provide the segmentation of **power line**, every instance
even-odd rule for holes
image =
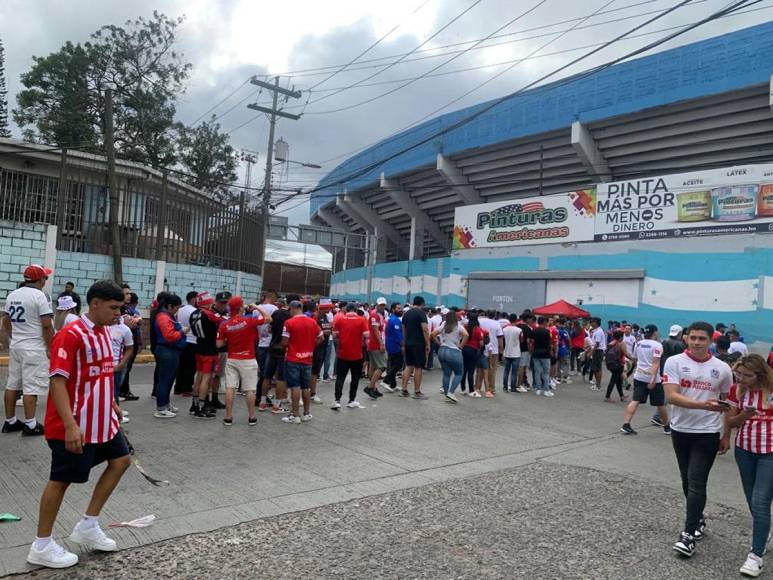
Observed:
[[[437,131],[411,145],[405,147],[394,153],[354,171],[348,175],[327,183],[321,183],[306,193],[310,194],[323,189],[343,184],[349,180],[366,174],[390,160],[463,126],[510,99],[539,84],[605,48],[689,3],[692,0],[684,0],[607,42],[601,47],[594,49],[583,55],[527,84],[516,91],[499,98],[443,129]],[[622,61],[648,51],[685,33],[724,15],[732,13],[744,7],[751,6],[762,1],[739,0],[718,11],[677,31],[640,48],[636,49],[589,70],[556,82],[555,86],[578,80],[610,67]]]
[[[441,33],[448,28],[483,1],[481,0],[475,0],[472,4],[459,13],[423,41],[415,48],[399,58],[397,60],[387,64],[382,68],[371,75],[344,88],[341,91],[329,93],[307,104],[312,104],[324,100],[351,88],[355,87],[362,83],[372,79],[400,63],[408,56],[412,54],[417,50],[424,46]]]
[[[217,103],[208,109],[193,121],[189,125],[193,126],[197,123],[209,113],[217,108],[234,95],[249,82],[250,79],[248,78],[240,85],[233,91],[226,96]]]

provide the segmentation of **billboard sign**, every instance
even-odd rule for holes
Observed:
[[[767,164],[698,171],[643,179],[597,184],[597,206],[594,241],[671,238],[675,237],[773,232],[773,165]]]
[[[453,249],[486,248],[506,246],[592,241],[594,234],[594,221],[596,198],[593,188],[556,195],[534,197],[491,203],[457,207],[455,211]]]

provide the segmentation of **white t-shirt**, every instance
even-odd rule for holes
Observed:
[[[521,355],[521,349],[520,345],[522,329],[515,325],[511,325],[503,329],[504,341],[505,345],[503,355],[507,358],[519,358]]]
[[[654,359],[661,359],[663,352],[663,348],[661,343],[655,340],[649,339],[644,339],[636,344],[633,355],[636,360],[636,368],[634,374],[634,379],[643,382],[649,383],[652,376],[652,367]],[[657,365],[659,371],[659,361]]]
[[[592,343],[594,348],[597,348],[602,351],[605,351],[607,347],[607,336],[605,331],[600,327],[599,327],[592,331],[591,338]]]
[[[190,344],[197,344],[197,338],[190,329],[190,316],[196,309],[196,307],[189,304],[184,304],[178,311],[176,315],[177,321],[182,327],[188,327],[189,329],[186,335],[186,342]]]
[[[631,356],[634,351],[636,344],[637,340],[634,334],[629,335],[624,335],[622,340],[625,344],[627,349],[627,353]]]
[[[123,356],[125,348],[134,345],[131,330],[121,319],[121,322],[110,326],[112,352],[114,364],[118,364]]]
[[[487,349],[490,354],[495,355],[499,354],[498,337],[503,337],[503,332],[502,328],[497,321],[486,317],[479,317],[479,323],[482,329],[488,332],[489,336],[489,344],[487,345]]]
[[[663,376],[663,383],[677,385],[679,393],[696,401],[706,401],[720,398],[720,394],[728,394],[732,381],[732,371],[727,364],[713,356],[704,362],[695,361],[686,351],[680,354],[669,357],[666,361]],[[672,405],[671,418],[671,426],[675,431],[691,433],[717,433],[721,431],[721,413],[699,409],[689,409]]]
[[[264,324],[259,327],[259,340],[258,347],[269,347],[272,336],[270,324]],[[277,310],[277,306],[268,303],[259,306],[271,316]]]
[[[509,320],[506,318],[500,318],[499,320],[498,318],[498,323],[503,330],[510,324]]]
[[[6,299],[4,311],[8,316],[12,327],[12,334],[9,346],[11,349],[28,350],[46,350],[46,345],[42,333],[41,317],[48,316],[53,316],[53,312],[45,294],[40,289],[24,286],[9,293]]]
[[[441,314],[436,314],[428,319],[429,325],[429,329],[430,333],[439,328],[440,328],[443,323],[443,318]]]
[[[748,356],[748,347],[743,343],[739,341],[735,341],[730,344],[728,349],[728,353],[731,354],[738,352],[743,356]]]
[[[62,328],[63,328],[69,324],[77,320],[79,320],[80,317],[75,314],[71,313],[68,313],[65,318]]]

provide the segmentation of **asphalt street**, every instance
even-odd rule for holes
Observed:
[[[159,520],[150,528],[111,530],[122,551],[105,555],[81,554],[81,565],[66,571],[34,571],[23,562],[34,531],[38,497],[47,476],[48,454],[43,441],[0,437],[0,510],[23,516],[22,522],[0,524],[0,574],[21,573],[40,578],[166,578],[245,577],[291,578],[736,578],[750,543],[750,523],[732,456],[719,457],[710,479],[709,531],[692,560],[684,561],[670,550],[683,521],[683,499],[669,437],[648,423],[649,409],[642,409],[634,420],[639,436],[619,434],[623,405],[603,403],[603,395],[578,382],[560,387],[555,399],[498,392],[494,400],[461,398],[459,405],[446,404],[439,392],[440,372],[430,373],[424,390],[431,398],[425,402],[388,395],[377,401],[361,399],[366,409],[332,412],[327,405],[314,405],[312,422],[293,426],[261,413],[258,427],[247,427],[243,401],[238,398],[234,427],[226,428],[218,421],[196,421],[183,413],[174,420],[154,420],[148,386],[152,366],[138,367],[135,391],[144,398],[126,406],[132,414],[128,433],[147,472],[171,482],[169,488],[152,487],[132,468],[102,514],[103,526],[153,513]],[[71,489],[54,532],[64,539],[83,508],[91,488],[91,484]],[[321,385],[321,397],[329,404],[332,384]]]

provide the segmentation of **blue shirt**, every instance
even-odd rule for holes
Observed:
[[[558,353],[559,357],[564,357],[570,355],[570,338],[569,334],[565,328],[559,328],[558,333],[559,338]]]
[[[402,348],[403,338],[402,323],[400,318],[396,314],[392,313],[389,317],[386,326],[386,342],[385,347],[388,354],[395,354],[401,352]]]

